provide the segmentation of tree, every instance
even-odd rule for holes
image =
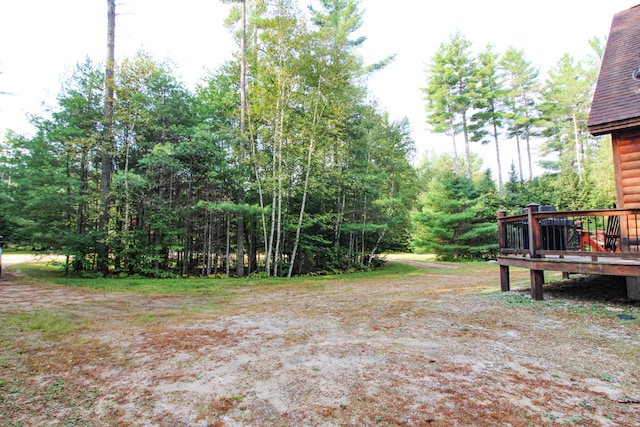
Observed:
[[[535,129],[538,112],[538,101],[540,86],[538,80],[539,71],[526,59],[522,50],[509,47],[500,60],[500,65],[505,71],[507,93],[505,99],[505,122],[507,126],[508,137],[515,138],[518,156],[519,175],[522,183],[524,179],[524,173],[520,143],[521,139],[525,139],[529,174],[529,180],[533,179],[533,174],[531,150],[531,137],[535,136]]]
[[[241,170],[244,169],[245,158],[247,154],[245,141],[247,140],[247,66],[247,9],[246,0],[228,0],[233,3],[240,3],[240,15],[239,19],[240,23],[239,48],[240,63],[239,90],[240,99],[239,130],[239,165]],[[244,265],[244,235],[245,223],[242,210],[237,211],[236,240],[236,276],[241,277],[245,276]],[[244,203],[244,182],[239,182],[237,189],[237,203],[240,205]]]
[[[550,71],[543,92],[544,101],[541,106],[543,115],[544,135],[548,137],[548,142],[544,147],[543,154],[557,153],[557,161],[546,162],[547,167],[552,167],[575,171],[580,181],[584,178],[584,164],[590,138],[586,124],[588,117],[592,95],[595,86],[594,73],[590,73],[586,70],[584,61],[577,61],[566,53]]]
[[[113,137],[111,132],[113,123],[114,85],[115,53],[115,0],[107,0],[108,11],[107,28],[107,51],[105,71],[103,136],[101,158],[101,213],[99,217],[99,230],[102,234],[98,249],[98,269],[105,277],[108,273],[109,267],[109,249],[105,241],[108,239],[111,195],[110,194],[112,163]]]
[[[16,242],[26,242],[34,249],[40,250],[45,249],[63,250],[73,232],[69,209],[75,202],[76,192],[66,190],[75,186],[74,179],[67,174],[64,158],[64,144],[49,142],[45,135],[50,126],[48,122],[35,123],[39,129],[33,138],[24,138],[14,134],[8,136],[7,141],[14,153],[10,161],[13,167],[12,178],[12,185],[7,188],[8,192],[7,208],[12,214],[14,223],[19,226],[13,236]]]
[[[304,81],[306,87],[303,105],[307,112],[307,119],[305,129],[300,129],[308,141],[306,165],[301,204],[291,256],[288,277],[292,275],[301,234],[313,163],[313,157],[322,160],[330,137],[340,137],[342,127],[339,123],[347,120],[350,111],[349,107],[360,101],[361,92],[355,82],[363,73],[362,61],[354,50],[364,42],[364,38],[352,39],[353,33],[359,29],[362,23],[363,12],[359,9],[359,2],[354,0],[341,1],[325,0],[320,2],[325,11],[312,11],[314,21],[319,28],[310,40],[315,41],[313,48],[313,57],[303,56],[306,60],[302,65],[305,72]]]
[[[459,32],[455,34],[451,35],[448,43],[442,43],[429,64],[427,72],[427,87],[422,90],[426,93],[428,122],[432,124],[435,132],[445,132],[446,128],[454,140],[454,155],[457,157],[455,146],[455,136],[461,129],[464,138],[466,167],[465,176],[471,178],[470,162],[469,129],[469,113],[477,96],[476,92],[477,62],[470,52],[471,42]]]
[[[157,275],[164,269],[171,250],[180,250],[180,267],[185,275],[193,252],[193,238],[192,231],[197,226],[190,213],[191,206],[196,203],[194,191],[194,162],[200,158],[199,165],[205,166],[209,163],[200,156],[209,151],[201,149],[186,159],[180,153],[193,140],[196,123],[192,96],[172,74],[173,65],[167,62],[159,62],[144,52],[138,52],[134,58],[124,58],[117,72],[114,135],[116,141],[113,208],[114,212],[111,236],[112,252],[116,269],[143,270],[147,273]],[[144,257],[149,263],[141,262],[135,257]]]
[[[502,173],[499,142],[499,132],[503,124],[504,112],[503,107],[507,93],[503,87],[501,72],[498,66],[498,56],[493,50],[493,46],[488,45],[478,58],[477,93],[473,104],[476,110],[471,118],[472,139],[486,145],[490,140],[484,139],[488,136],[494,141],[497,161],[497,176],[499,193],[503,190]]]
[[[88,261],[86,256],[92,256],[96,247],[95,235],[92,223],[99,214],[91,207],[100,205],[99,194],[95,191],[99,186],[99,177],[94,170],[93,159],[100,154],[98,148],[102,137],[101,130],[104,111],[104,72],[87,59],[76,67],[72,75],[65,80],[57,98],[59,109],[54,112],[45,137],[52,143],[62,144],[65,167],[65,175],[75,183],[67,187],[66,192],[70,203],[67,207],[68,219],[68,232],[72,234],[75,230],[74,244],[70,244],[65,248],[67,256],[74,256],[74,269],[79,270],[83,269]]]
[[[495,186],[490,178],[482,180],[482,187],[489,193],[483,195],[475,184],[468,178],[459,176],[451,171],[446,171],[434,180],[428,193],[424,194],[421,200],[422,208],[415,216],[417,229],[414,235],[413,247],[422,252],[436,253],[440,258],[452,260],[461,259],[476,259],[493,257],[497,249],[497,225],[495,221],[495,212],[488,213],[494,203],[487,204],[487,200],[491,200],[491,194],[495,194]]]
[[[34,139],[13,135],[3,148],[2,176],[10,179],[2,208],[24,204],[27,198],[34,211],[21,214],[15,234],[20,240],[65,253],[74,258],[73,269],[159,277],[181,275],[230,273],[248,258],[248,270],[278,276],[368,268],[377,265],[379,250],[407,247],[410,210],[416,195],[414,170],[409,162],[413,148],[407,121],[393,122],[366,97],[365,78],[385,65],[391,58],[366,66],[357,51],[365,39],[354,36],[363,16],[357,1],[327,0],[305,17],[290,0],[273,3],[248,1],[246,21],[246,97],[241,101],[241,55],[214,72],[192,93],[173,74],[174,65],[141,52],[120,62],[109,77],[90,63],[80,65],[63,87],[51,120],[36,119],[39,132]],[[59,233],[56,240],[41,227],[52,223]],[[47,182],[40,171],[56,177]],[[56,210],[44,213],[46,202]],[[56,194],[56,204],[47,198]]]

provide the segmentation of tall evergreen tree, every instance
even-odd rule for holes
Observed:
[[[470,140],[469,129],[470,113],[476,94],[477,63],[470,50],[472,43],[459,32],[455,32],[450,38],[448,43],[442,43],[431,61],[427,71],[427,87],[423,89],[426,94],[428,122],[433,124],[435,132],[444,132],[447,128],[453,139],[460,130],[464,139],[466,167],[465,176],[471,179]]]
[[[524,179],[524,173],[520,143],[523,138],[525,140],[529,180],[533,179],[533,171],[531,149],[531,139],[535,134],[535,126],[538,115],[538,103],[540,86],[538,80],[539,71],[526,59],[522,50],[518,50],[513,47],[509,47],[500,60],[500,64],[505,72],[505,84],[507,91],[505,99],[505,122],[508,131],[507,135],[515,140],[518,156],[519,175],[522,183]]]
[[[585,155],[590,138],[586,125],[595,81],[591,80],[593,74],[586,71],[584,61],[577,61],[566,53],[550,71],[543,93],[544,101],[541,106],[543,114],[544,135],[548,137],[548,141],[541,154],[557,153],[558,159],[554,166],[553,161],[546,163],[547,167],[568,168],[575,172],[581,181],[584,176],[584,169]]]
[[[496,154],[498,187],[500,193],[503,189],[502,172],[499,139],[499,134],[503,125],[504,107],[506,92],[503,86],[503,80],[498,62],[498,54],[494,52],[493,46],[488,45],[478,58],[478,68],[476,96],[473,105],[476,110],[471,118],[472,139],[483,144],[489,143],[493,138]]]

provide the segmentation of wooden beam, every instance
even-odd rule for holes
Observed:
[[[624,276],[640,276],[640,263],[610,262],[595,262],[575,260],[566,258],[562,259],[538,258],[533,259],[520,257],[499,256],[498,261],[499,265],[526,268],[532,270],[545,270],[566,272],[580,274],[594,274]]]

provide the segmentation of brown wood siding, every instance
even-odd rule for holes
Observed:
[[[614,164],[617,187],[617,199],[618,207],[623,208],[640,208],[640,130],[636,129],[634,130],[615,132],[612,136],[612,141],[614,157]]]
[[[627,209],[640,208],[640,129],[634,129],[616,132],[612,133],[612,143],[616,184],[616,194],[618,207]],[[623,222],[621,225],[622,238],[636,240],[640,235],[640,229],[637,224],[627,223]]]

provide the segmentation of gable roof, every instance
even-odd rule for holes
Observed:
[[[640,67],[640,4],[628,9],[614,15],[594,95],[587,125],[591,134],[595,136],[633,127],[640,127],[640,81],[634,80],[633,75]]]

